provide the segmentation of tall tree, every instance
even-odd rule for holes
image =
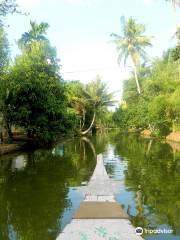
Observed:
[[[125,21],[124,17],[121,17],[122,29],[123,36],[113,33],[110,35],[114,38],[113,42],[116,44],[118,53],[118,63],[119,63],[124,59],[125,66],[129,57],[131,58],[133,64],[133,68],[138,92],[140,95],[141,91],[141,90],[137,74],[137,70],[140,65],[140,62],[141,58],[145,60],[147,59],[147,55],[144,48],[152,46],[151,41],[152,37],[144,35],[145,30],[145,26],[141,24],[136,23],[136,22],[132,17],[127,21]]]
[[[46,37],[46,34],[47,30],[49,27],[48,23],[43,22],[39,24],[33,21],[30,21],[31,29],[29,31],[24,33],[18,42],[18,46],[22,49],[26,48],[27,49],[28,47],[29,49],[33,42],[35,42],[48,41]]]
[[[54,140],[60,133],[65,132],[71,126],[68,126],[67,111],[67,99],[66,101],[64,82],[60,76],[58,70],[58,63],[55,49],[50,44],[43,34],[44,30],[40,30],[37,26],[37,33],[33,35],[32,40],[31,39],[23,46],[21,55],[16,57],[14,65],[9,69],[8,78],[11,83],[8,99],[6,101],[6,105],[8,109],[8,116],[10,123],[24,128],[27,132],[28,136],[35,137],[42,143],[48,143]],[[30,30],[29,33],[34,32]],[[45,25],[41,24],[39,26]]]
[[[41,22],[40,25],[33,21],[30,21],[30,29],[29,31],[24,33],[19,40],[18,43],[19,48],[22,50],[23,54],[30,54],[31,56],[31,52],[39,52],[38,56],[40,57],[41,55],[41,60],[46,62],[52,66],[53,67],[55,67],[57,72],[59,71],[59,59],[57,58],[56,49],[52,47],[51,46],[49,41],[46,35],[47,35],[47,29],[49,28],[49,24],[45,22]]]
[[[97,79],[87,84],[83,90],[82,94],[85,99],[86,103],[88,106],[87,108],[92,111],[93,115],[91,122],[89,126],[86,130],[82,131],[81,134],[84,135],[90,132],[95,122],[96,117],[97,113],[102,107],[113,106],[115,103],[114,99],[113,101],[114,93],[108,93],[108,90],[106,84],[102,82],[100,78],[98,76]]]

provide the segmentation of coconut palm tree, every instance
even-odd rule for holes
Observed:
[[[122,31],[123,35],[121,36],[117,34],[113,33],[110,35],[114,38],[113,42],[116,44],[118,53],[118,64],[119,62],[119,65],[123,58],[124,60],[124,65],[126,65],[126,63],[129,57],[131,58],[133,64],[133,68],[137,87],[137,90],[140,95],[141,91],[138,79],[137,73],[137,69],[140,65],[140,62],[141,58],[145,60],[147,59],[147,55],[144,48],[152,46],[151,41],[152,37],[144,35],[145,30],[145,26],[141,24],[136,23],[136,22],[132,17],[127,21],[125,21],[124,17],[121,17],[122,27]]]
[[[31,49],[31,47],[30,47],[33,42],[37,42],[48,41],[46,37],[45,38],[46,32],[49,26],[48,23],[43,22],[39,24],[35,23],[37,22],[30,21],[31,29],[30,31],[24,33],[18,42],[18,47],[19,45],[20,49],[27,48]]]
[[[117,102],[113,100],[114,94],[115,93],[108,93],[107,89],[107,85],[101,81],[101,80],[98,76],[95,80],[86,85],[82,92],[82,96],[83,96],[86,102],[87,108],[93,112],[93,116],[91,122],[89,126],[86,130],[82,131],[81,134],[84,135],[90,132],[95,122],[96,116],[99,110],[103,107],[113,106],[113,105]]]

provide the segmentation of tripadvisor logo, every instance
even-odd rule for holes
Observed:
[[[173,232],[173,230],[171,229],[148,229],[144,228],[144,229],[141,227],[137,227],[135,230],[136,235],[142,235],[143,233],[146,234],[172,234]]]
[[[136,235],[142,235],[143,233],[143,228],[139,227],[138,227],[135,229]]]

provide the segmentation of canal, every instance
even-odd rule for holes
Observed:
[[[132,224],[136,227],[141,227],[149,232],[142,236],[148,240],[175,240],[180,239],[180,151],[168,144],[154,139],[146,139],[134,134],[122,134],[114,131],[87,138],[82,138],[68,139],[55,145],[50,149],[39,149],[34,151],[22,152],[0,157],[0,239],[5,240],[55,240],[59,233],[70,220],[83,199],[81,192],[81,186],[89,180],[92,174],[96,164],[95,155],[102,152],[106,169],[110,177],[119,184],[119,192],[116,197],[117,201],[122,205],[124,209],[130,216]],[[168,230],[173,233],[163,234],[156,234],[148,230],[156,230]]]

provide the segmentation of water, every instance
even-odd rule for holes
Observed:
[[[115,132],[111,132],[87,139],[88,138],[79,139],[79,138],[67,140],[58,144],[51,149],[42,149],[31,152],[22,152],[4,156],[0,158],[0,240],[55,240],[59,233],[70,220],[83,199],[83,197],[78,189],[82,182],[88,181],[92,174],[96,164],[95,154],[102,153],[107,171],[110,177],[119,183],[119,193],[116,197],[123,207],[128,213],[134,226],[149,230],[152,229],[168,229],[172,231],[172,234],[145,234],[144,238],[150,240],[175,240],[180,239],[180,152],[173,150],[169,144],[155,140],[145,139],[133,134],[126,135]]]

